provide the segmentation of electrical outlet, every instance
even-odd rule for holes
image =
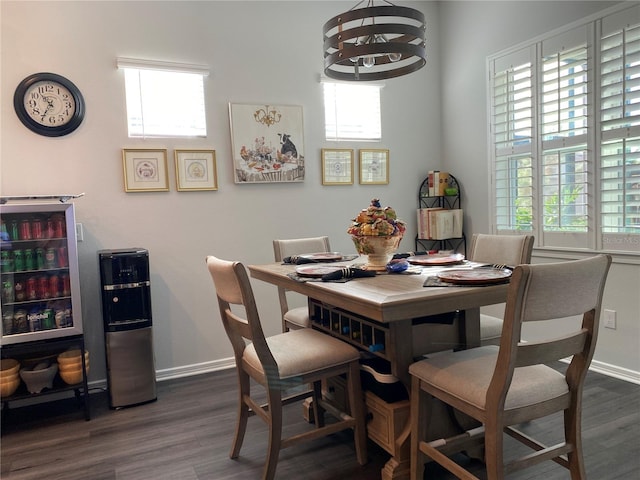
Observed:
[[[78,242],[83,241],[83,227],[82,223],[76,223],[76,237]]]
[[[616,311],[612,310],[606,310],[605,308],[604,313],[604,327],[607,328],[616,330]]]

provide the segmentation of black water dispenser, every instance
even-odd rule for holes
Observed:
[[[102,310],[104,326],[108,390],[111,409],[143,404],[157,399],[152,329],[149,263],[149,254],[146,249],[138,248],[111,249],[98,251],[102,294]]]

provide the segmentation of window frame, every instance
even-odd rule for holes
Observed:
[[[605,168],[602,158],[607,132],[603,130],[601,98],[602,83],[600,49],[603,41],[602,24],[612,18],[630,29],[640,24],[640,5],[631,6],[627,4],[615,7],[588,18],[498,53],[487,57],[487,79],[488,144],[489,152],[491,229],[493,233],[508,234],[534,234],[537,248],[595,251],[640,254],[640,229],[636,229],[635,210],[631,209],[631,223],[618,226],[622,233],[606,233],[602,209],[604,188],[601,177]],[[544,59],[555,53],[561,54],[573,45],[581,45],[584,40],[586,58],[583,63],[588,67],[582,75],[586,78],[586,94],[583,98],[586,122],[584,132],[544,138]],[[571,155],[572,149],[578,152],[574,158],[586,157],[583,192],[577,189],[565,198],[576,201],[573,209],[584,213],[583,217],[576,213],[566,216],[577,220],[576,225],[555,231],[545,225],[545,208],[547,212],[547,220],[555,218],[549,212],[549,205],[560,207],[559,203],[544,203],[544,179],[550,168],[544,168],[544,159],[555,152],[559,155]],[[517,115],[521,115],[523,111],[508,110],[516,104],[513,87],[504,76],[528,62],[531,67],[530,143],[514,134]],[[518,179],[509,174],[509,163],[528,156],[531,158],[531,205],[527,206],[527,213],[532,219],[528,229],[525,224],[519,225],[516,218],[517,202],[513,192]],[[637,88],[630,95],[636,112],[622,120],[635,126],[628,128],[626,136],[612,134],[616,140],[622,141],[626,138],[640,144],[640,118],[638,114],[640,95]],[[622,184],[619,204],[623,210],[618,214],[624,223],[627,214],[624,206],[627,198],[634,198],[629,192],[630,181],[623,176],[618,183]],[[623,165],[630,165],[635,168],[640,148],[636,149],[621,153]],[[623,82],[639,67],[634,59],[623,68]],[[573,115],[581,108],[576,102],[569,109]],[[501,94],[511,102],[507,105],[497,101]],[[578,99],[575,89],[571,83],[572,95],[571,100]],[[581,229],[577,224],[586,218],[586,223]],[[632,60],[633,52],[624,59]],[[634,73],[633,82],[640,83]],[[570,123],[575,123],[572,116],[568,116]],[[555,199],[564,198],[561,192]],[[501,170],[502,161],[507,167]]]
[[[116,62],[117,68],[124,71],[128,135],[129,138],[192,138],[197,137],[206,138],[207,134],[205,87],[204,78],[210,74],[208,66],[200,65],[127,58],[120,57]],[[184,96],[180,94],[180,90],[174,90],[174,95],[180,95],[179,101],[175,99],[175,104],[190,106],[181,118],[194,119],[194,112],[200,110],[196,127],[176,123],[163,123],[162,112],[150,117],[159,122],[159,126],[146,124],[144,118],[144,98],[149,92],[144,92],[141,87],[133,93],[127,86],[128,82],[126,77],[132,73],[138,72],[139,85],[143,86],[140,80],[141,75],[150,71],[169,74],[185,74],[190,76],[178,80],[182,83],[191,83],[191,93],[197,87],[197,93],[201,93],[201,98],[193,100],[193,103],[187,103]],[[130,109],[131,97],[136,97],[140,105],[140,112],[141,124],[139,130],[132,126],[133,115]],[[163,97],[165,98],[170,89],[163,89]],[[162,132],[159,128],[166,129]],[[193,84],[194,80],[198,85]]]
[[[382,142],[382,134],[381,93],[384,83],[376,82],[365,82],[361,83],[338,81],[322,77],[320,81],[323,88],[324,121],[325,131],[325,140],[333,142],[351,142],[355,141],[370,142]],[[358,107],[347,111],[339,111],[340,107],[348,109],[350,105],[340,102],[341,98],[354,98],[353,89],[362,89],[362,96],[368,95],[367,99],[359,102]],[[351,96],[337,90],[342,88],[352,90]],[[331,92],[327,89],[334,88],[333,97],[333,102],[327,97]],[[363,109],[363,105],[369,106],[369,109]],[[352,121],[339,121],[347,118]]]

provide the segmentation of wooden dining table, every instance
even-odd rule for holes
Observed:
[[[388,360],[393,374],[410,390],[409,366],[422,355],[454,348],[470,348],[480,345],[479,307],[506,302],[508,284],[460,286],[424,286],[427,277],[437,271],[430,267],[423,267],[419,273],[379,274],[374,277],[358,278],[343,282],[306,281],[295,275],[296,265],[272,263],[261,265],[248,265],[251,277],[308,296],[313,327]],[[383,480],[408,478],[409,471],[408,442],[410,427],[410,419],[395,440],[398,448],[381,473]]]

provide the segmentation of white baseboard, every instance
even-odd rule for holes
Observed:
[[[185,377],[218,371],[231,368],[235,368],[235,361],[231,356],[230,358],[173,368],[156,371],[156,379],[158,382]],[[638,372],[602,362],[597,361],[593,361],[589,370],[628,382],[640,385],[640,372]],[[107,389],[106,379],[94,381],[89,383],[89,389]]]
[[[161,370],[156,370],[156,379],[158,382],[185,377],[217,371],[235,367],[235,361],[233,357],[229,357],[229,358],[197,364]]]
[[[592,361],[590,368],[592,371],[639,385],[640,385],[640,372],[639,372],[598,361]]]

